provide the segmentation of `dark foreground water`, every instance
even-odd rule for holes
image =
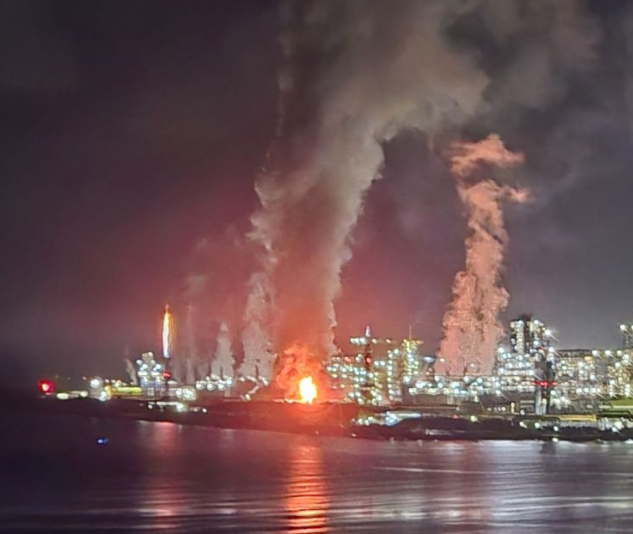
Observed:
[[[568,533],[633,532],[633,444],[551,444],[511,442],[481,443],[395,443],[297,436],[251,431],[230,431],[178,426],[169,423],[111,422],[65,417],[0,416],[0,532],[264,532],[321,533],[329,532],[442,533]],[[108,444],[98,445],[97,438],[108,438]]]

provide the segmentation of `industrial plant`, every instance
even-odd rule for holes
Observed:
[[[66,390],[48,379],[38,383],[42,399],[79,402],[54,403],[58,409],[81,413],[229,427],[372,437],[394,437],[406,439],[606,439],[633,439],[632,359],[633,325],[621,324],[622,345],[614,348],[558,349],[555,329],[528,313],[515,318],[508,325],[507,335],[497,347],[492,372],[485,374],[475,364],[466,364],[459,374],[450,374],[443,355],[425,353],[423,341],[410,334],[404,339],[377,336],[370,326],[325,361],[323,368],[312,374],[297,374],[294,393],[290,396],[277,386],[275,376],[243,375],[231,357],[226,325],[219,330],[219,361],[211,361],[206,374],[195,373],[198,367],[174,346],[177,320],[167,305],[162,322],[162,353],[144,352],[135,362],[127,361],[128,379],[86,377],[86,388]]]

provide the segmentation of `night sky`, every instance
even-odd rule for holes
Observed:
[[[237,345],[247,280],[255,266],[248,245],[249,216],[259,204],[253,186],[276,130],[279,3],[273,0],[153,1],[28,1],[0,3],[0,173],[3,189],[0,199],[0,232],[4,252],[0,268],[0,357],[6,364],[2,373],[20,378],[57,371],[122,374],[124,357],[159,347],[159,324],[164,302],[173,303],[177,321],[193,298],[200,310],[197,328],[199,351],[213,351],[219,321],[234,324]],[[543,80],[529,77],[491,86],[487,95],[496,111],[471,120],[459,135],[474,139],[496,130],[512,148],[526,153],[526,165],[516,173],[517,182],[533,191],[534,202],[505,210],[510,241],[505,278],[512,298],[505,318],[531,311],[553,326],[563,347],[613,347],[619,344],[618,323],[633,320],[632,176],[633,6],[625,1],[579,3],[595,37],[591,67],[558,73],[555,61],[546,100],[535,102],[520,96],[523,87]],[[403,337],[411,324],[429,353],[436,349],[453,277],[464,261],[465,217],[447,166],[423,131],[405,131],[386,144],[383,178],[373,184],[352,239],[354,255],[343,271],[343,292],[337,305],[340,339],[357,332],[370,322],[378,335]],[[454,45],[476,51],[477,64],[493,79],[510,77],[519,45],[502,48],[492,43],[485,24],[476,15],[459,20],[448,31]],[[201,279],[206,283],[204,292],[195,291]],[[517,41],[531,39],[530,28]]]

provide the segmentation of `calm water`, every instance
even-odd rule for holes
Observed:
[[[622,444],[458,443],[390,443],[284,435],[251,431],[228,431],[178,426],[166,423],[108,422],[85,419],[5,416],[0,417],[0,532],[262,532],[323,533],[327,532],[446,533],[566,533],[633,532],[633,445]],[[96,444],[99,437],[109,438],[107,445]]]

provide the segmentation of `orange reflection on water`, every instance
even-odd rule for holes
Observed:
[[[154,422],[142,424],[142,430],[146,435],[148,447],[144,456],[147,473],[143,490],[143,504],[137,509],[147,520],[153,531],[166,530],[179,526],[186,512],[186,496],[183,488],[172,480],[172,468],[178,465],[182,458],[180,427],[174,424],[165,422],[158,423]]]
[[[308,533],[316,534],[329,532],[328,521],[328,513],[330,506],[330,495],[323,464],[321,448],[317,446],[297,444],[292,450],[288,468],[288,480],[286,488],[285,504],[288,520],[288,530],[296,534]]]

